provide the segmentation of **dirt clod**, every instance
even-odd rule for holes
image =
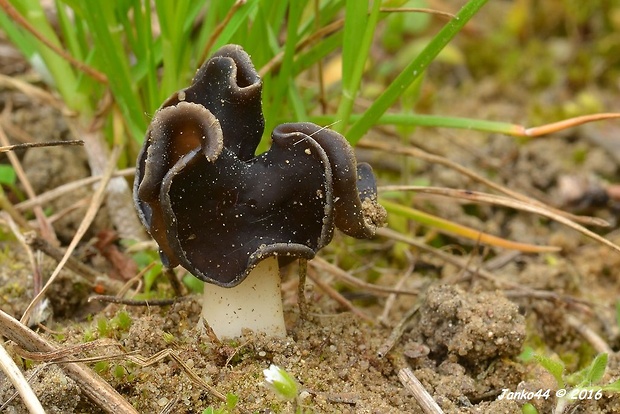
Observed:
[[[431,350],[431,354],[436,358],[445,358],[470,366],[479,368],[496,358],[513,356],[519,353],[525,337],[525,325],[523,316],[519,314],[517,306],[505,298],[501,292],[482,292],[478,293],[466,292],[456,286],[437,286],[429,289],[425,303],[421,310],[420,324],[417,328],[424,338],[424,342]]]

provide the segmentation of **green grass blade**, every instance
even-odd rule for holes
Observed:
[[[347,0],[345,7],[345,19],[343,40],[342,63],[343,94],[347,88],[348,89],[351,82],[351,75],[357,60],[360,39],[364,36],[364,33],[368,19],[368,1]]]
[[[299,89],[293,80],[291,80],[288,91],[289,100],[291,104],[294,115],[295,120],[304,120],[308,118],[305,105],[300,93]]]
[[[77,78],[72,66],[64,59],[29,34],[28,33],[25,37],[33,40],[30,43],[36,47],[36,51],[41,57],[51,75],[56,87],[63,98],[67,106],[72,109],[79,109],[87,114],[92,106],[87,97],[79,93],[76,88],[78,83]],[[60,42],[54,30],[48,21],[42,8],[39,1],[32,0],[20,0],[11,2],[18,12],[43,36],[50,42],[58,47],[62,47]]]
[[[564,363],[561,361],[554,360],[548,357],[539,354],[535,354],[534,359],[546,370],[555,378],[558,388],[565,388],[564,376],[564,371],[565,367]]]
[[[368,2],[357,0],[347,0],[346,5],[342,60],[342,97],[337,113],[340,122],[336,126],[336,130],[343,131],[347,126],[354,102],[358,94],[365,65],[369,54],[378,20],[381,2],[375,0],[369,17],[368,15]]]
[[[132,72],[132,78],[140,84],[144,93],[143,100],[143,106],[148,113],[151,113],[161,105],[158,89],[157,69],[161,59],[161,55],[156,59],[157,46],[153,34],[151,19],[151,2],[145,2],[143,8],[140,0],[134,0],[134,24],[136,32],[136,45],[134,49],[137,57],[137,63]],[[141,66],[140,71],[136,70]]]
[[[295,79],[294,66],[293,64],[296,52],[296,45],[299,38],[298,29],[300,22],[307,0],[298,0],[290,2],[289,6],[287,22],[286,41],[283,46],[284,54],[281,67],[277,77],[272,77],[272,81],[269,105],[265,111],[266,131],[271,131],[275,125],[284,105],[285,99],[281,98],[288,96],[287,91],[291,81]]]
[[[188,40],[189,31],[184,29],[186,26],[183,19],[187,14],[189,8],[189,4],[187,0],[181,0],[174,2],[163,0],[156,0],[155,5],[158,18],[160,23],[163,61],[163,74],[160,86],[160,100],[162,101],[167,98],[170,94],[179,89],[186,83],[186,79],[180,78],[178,75],[189,68],[189,38]]]
[[[67,49],[71,54],[79,60],[84,60],[85,56],[85,51],[82,47],[82,44],[79,39],[79,31],[80,24],[71,20],[67,12],[66,7],[57,0],[55,2],[58,19],[58,24],[62,32],[63,37],[65,40]],[[81,20],[79,16],[74,16],[74,20]]]
[[[520,125],[498,121],[489,121],[469,118],[407,113],[408,114],[395,113],[388,113],[382,115],[375,121],[375,125],[417,126],[428,127],[442,127],[447,128],[472,130],[495,133],[501,133],[509,135],[520,135],[523,129]],[[330,124],[338,120],[337,116],[333,115],[318,115],[311,118],[313,122],[323,125]],[[360,121],[363,115],[357,114],[353,114],[350,119],[354,122]]]
[[[428,44],[425,48],[397,77],[375,101],[359,120],[358,119],[346,133],[347,138],[351,144],[355,144],[380,118],[394,103],[406,88],[420,76],[439,53],[459,32],[463,27],[480,9],[488,0],[470,0],[444,27]]]
[[[597,384],[603,377],[605,373],[607,367],[608,359],[608,353],[602,353],[597,355],[590,365],[586,369],[583,379],[578,386],[591,386]]]
[[[0,27],[5,33],[10,40],[22,53],[27,59],[30,59],[37,49],[35,41],[26,36],[8,16],[4,13],[0,13]]]
[[[231,41],[240,29],[248,22],[250,15],[254,14],[258,8],[259,2],[258,0],[248,0],[246,4],[242,6],[233,16],[219,36],[212,49],[213,52],[222,46],[231,42]]]
[[[109,85],[116,100],[124,114],[132,136],[136,139],[141,139],[146,127],[146,120],[138,98],[137,87],[133,81],[129,65],[129,60],[124,51],[124,46],[122,34],[122,26],[115,16],[114,2],[93,2],[87,1],[87,4],[83,4],[84,17],[91,31],[95,45],[100,55],[97,63],[100,68],[107,76],[110,81]]]
[[[337,32],[332,35],[327,37],[312,47],[298,55],[297,59],[295,61],[295,73],[300,73],[314,66],[318,61],[323,59],[336,50],[341,45],[343,33],[341,32]],[[336,115],[332,115],[330,119],[336,119]]]

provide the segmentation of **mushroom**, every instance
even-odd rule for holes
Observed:
[[[279,125],[273,132],[271,149],[255,157],[255,152],[264,130],[261,102],[262,83],[248,55],[239,45],[228,45],[223,47],[200,68],[191,85],[170,97],[154,115],[137,161],[134,189],[134,200],[140,219],[157,243],[163,264],[170,269],[180,265],[205,283],[202,316],[218,337],[237,337],[246,328],[276,336],[286,336],[282,308],[279,267],[297,258],[310,259],[333,238],[334,226],[352,237],[369,239],[385,219],[385,210],[376,202],[376,186],[374,176],[369,164],[357,163],[352,148],[340,134],[311,123],[291,123]]]

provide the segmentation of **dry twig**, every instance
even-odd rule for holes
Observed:
[[[12,152],[8,152],[7,155],[16,174],[23,186],[25,191],[29,198],[33,198],[36,197],[34,190],[31,185],[18,157]],[[56,242],[57,240],[53,228],[47,219],[41,207],[40,206],[33,209],[36,217],[42,236],[51,242]],[[0,143],[4,146],[9,146],[10,144],[8,138],[5,133],[3,128],[0,125]],[[6,116],[3,112],[2,117]]]
[[[570,314],[566,314],[565,318],[569,326],[570,326],[586,339],[599,354],[602,353],[613,354],[614,352],[607,342],[599,335],[577,318]]]
[[[385,302],[384,308],[381,314],[378,319],[381,324],[387,325],[388,316],[395,302],[398,295],[393,293],[388,296]],[[401,289],[408,278],[412,274],[415,267],[415,262],[412,260],[410,265],[403,275],[399,280],[396,285],[396,289]]]
[[[93,184],[99,182],[104,178],[103,175],[95,175],[90,177],[74,181],[59,186],[53,189],[43,193],[32,199],[27,200],[15,205],[15,208],[20,211],[30,209],[37,205],[42,205],[51,201],[68,193],[70,193],[81,187]],[[135,168],[129,168],[117,171],[112,174],[112,177],[130,176],[135,174]]]
[[[377,356],[381,358],[385,357],[397,342],[404,332],[408,322],[417,312],[420,306],[416,304],[408,310],[401,320],[394,328],[385,343],[381,346],[377,352]]]
[[[20,370],[0,342],[0,367],[7,377],[14,385],[26,406],[31,414],[46,414],[39,400]]]
[[[412,394],[422,409],[427,414],[443,414],[442,410],[432,397],[412,372],[410,368],[402,368],[398,373],[399,380]]]
[[[61,365],[66,374],[78,383],[85,395],[106,412],[113,414],[137,414],[136,410],[106,382],[102,380],[99,376],[86,366],[80,363],[67,363]],[[56,347],[46,340],[9,315],[0,310],[0,335],[4,336],[26,350],[33,352],[51,352],[58,351]]]
[[[62,140],[60,141],[34,142],[4,146],[0,146],[0,153],[11,151],[19,149],[34,148],[42,147],[63,146],[81,146],[85,143],[81,140],[72,140],[66,141]]]

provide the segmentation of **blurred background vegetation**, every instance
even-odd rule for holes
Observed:
[[[458,1],[432,0],[391,0],[368,2],[353,0],[246,0],[178,0],[124,0],[104,2],[85,0],[1,0],[0,24],[6,40],[17,47],[37,74],[36,86],[52,91],[61,101],[75,137],[84,139],[93,175],[103,173],[111,148],[118,148],[117,168],[132,167],[151,116],[170,94],[188,85],[201,63],[224,43],[238,43],[249,53],[264,82],[265,139],[259,150],[266,150],[271,129],[281,122],[310,120],[343,133],[354,144],[364,136],[378,140],[397,135],[404,146],[425,140],[417,126],[460,128],[514,134],[514,123],[537,125],[580,115],[618,109],[620,42],[620,0],[552,0],[540,2],[534,0]],[[394,174],[380,172],[383,180],[407,184],[428,182],[417,178],[411,164]],[[416,218],[415,213],[394,211],[390,224],[399,231],[407,232],[407,219]],[[125,198],[117,215],[134,216],[130,200]],[[497,106],[498,95],[518,108],[507,112]],[[392,195],[392,199],[408,207],[412,202],[412,195]],[[16,179],[10,168],[4,181],[9,188]],[[116,178],[126,195],[130,192],[126,179]],[[130,234],[133,225],[122,222],[115,226]]]

